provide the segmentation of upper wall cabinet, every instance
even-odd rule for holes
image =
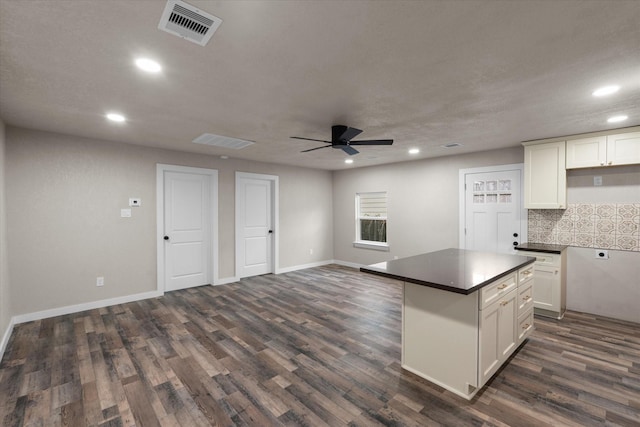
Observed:
[[[602,136],[596,136],[588,138],[569,140],[566,143],[566,168],[569,169],[636,164],[640,164],[640,132],[618,134]]]
[[[566,180],[565,157],[565,141],[539,144],[531,143],[525,143],[524,191],[525,209],[566,209]]]

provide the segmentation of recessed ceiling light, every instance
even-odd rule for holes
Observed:
[[[121,123],[126,121],[126,119],[123,115],[118,113],[113,112],[111,113],[107,113],[106,115],[107,119],[111,120],[112,121]]]
[[[161,65],[157,62],[147,58],[139,58],[135,60],[136,66],[142,70],[151,73],[159,73],[162,69]]]
[[[345,159],[345,163],[347,164],[351,164],[353,163],[353,159]]]
[[[614,116],[607,119],[607,122],[612,123],[616,123],[624,121],[629,117],[626,115],[617,115],[619,116]]]
[[[421,151],[417,148],[413,148],[409,150],[409,154],[417,154]]]
[[[221,155],[220,158],[221,159],[225,160],[229,159],[229,157],[225,155]]]
[[[620,86],[616,85],[608,85],[610,86],[606,86],[599,88],[592,93],[592,96],[596,97],[600,97],[609,95],[617,92],[620,88]]]

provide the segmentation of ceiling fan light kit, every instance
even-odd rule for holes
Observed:
[[[392,145],[394,141],[390,139],[382,140],[365,140],[353,141],[351,140],[362,132],[362,130],[342,125],[334,125],[332,128],[332,136],[331,141],[299,137],[290,137],[296,139],[321,142],[330,145],[326,145],[302,151],[300,152],[308,152],[328,147],[340,149],[349,155],[354,155],[360,152],[351,146],[357,145]]]

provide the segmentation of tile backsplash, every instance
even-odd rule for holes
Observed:
[[[559,244],[580,247],[632,251],[640,251],[640,203],[623,203],[621,204],[569,204],[567,209],[563,210],[534,209],[528,210],[528,242]]]

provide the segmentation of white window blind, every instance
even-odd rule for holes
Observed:
[[[359,217],[363,219],[387,219],[387,201],[386,192],[376,192],[374,193],[359,193]]]

